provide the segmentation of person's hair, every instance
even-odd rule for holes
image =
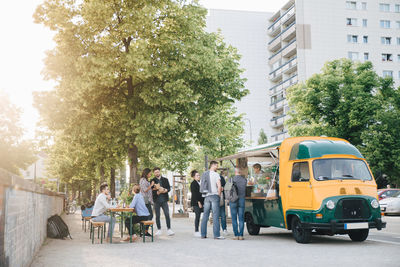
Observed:
[[[81,205],[81,211],[83,211],[87,208],[86,207],[85,205]]]
[[[140,191],[140,186],[136,184],[135,184],[132,189],[135,194],[138,194]]]
[[[209,167],[210,169],[212,165],[218,165],[218,162],[214,161],[211,161],[209,165]]]
[[[257,163],[253,165],[253,168],[256,168],[261,170],[261,165],[258,163]]]
[[[160,172],[160,168],[159,167],[155,167],[154,166],[153,171],[159,170]]]
[[[141,177],[144,178],[146,178],[147,180],[147,175],[152,171],[148,168],[145,168],[142,172],[142,173]]]
[[[101,184],[100,188],[100,192],[102,192],[107,186],[108,188],[108,184],[104,183],[102,184]]]
[[[197,173],[199,172],[197,170],[193,170],[192,169],[191,174],[192,179],[196,174]]]

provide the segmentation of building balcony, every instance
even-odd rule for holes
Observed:
[[[272,118],[270,122],[270,126],[274,128],[278,128],[283,126],[284,124],[284,117],[286,116],[284,113],[283,115],[277,116]]]
[[[278,37],[280,37],[279,35],[277,36],[269,42],[268,46],[268,50],[272,52],[274,52],[280,49],[281,47],[281,38]]]
[[[280,91],[283,90],[283,84],[282,82],[270,88],[270,92],[271,94],[275,94]]]
[[[277,36],[281,31],[281,24],[279,20],[278,22],[276,22],[269,27],[271,28],[268,28],[268,34],[273,37]]]
[[[289,75],[297,70],[297,57],[295,57],[286,62],[285,64],[282,68],[282,73]]]
[[[282,70],[280,69],[276,71],[275,71],[269,75],[269,77],[270,81],[275,82],[277,82],[282,79]]]
[[[296,36],[296,23],[294,22],[291,24],[286,28],[282,31],[281,38],[282,41],[287,42],[292,39]]]
[[[278,112],[279,111],[283,110],[285,99],[286,98],[282,98],[270,104],[270,111],[274,113]]]
[[[281,53],[282,51],[282,57],[284,57],[288,58],[296,54],[297,52],[297,45],[296,38],[291,41],[285,46],[283,47]]]
[[[287,25],[292,24],[295,19],[295,5],[292,5],[281,17],[281,22],[283,25]]]
[[[280,141],[285,139],[289,137],[288,132],[287,130],[282,130],[284,131],[271,135],[271,142]]]
[[[297,83],[298,82],[298,78],[296,73],[295,75],[292,76],[282,82],[282,86],[284,90]]]

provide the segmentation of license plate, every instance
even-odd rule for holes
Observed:
[[[366,222],[364,223],[348,223],[344,224],[344,229],[348,230],[351,229],[368,229],[369,227],[368,223]]]

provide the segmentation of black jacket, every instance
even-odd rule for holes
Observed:
[[[168,202],[169,199],[168,192],[170,192],[170,186],[169,182],[167,178],[163,177],[161,177],[160,181],[159,179],[155,177],[150,181],[154,181],[154,184],[156,184],[160,183],[160,186],[166,189],[167,189],[167,193],[163,193],[159,195],[157,195],[157,191],[154,190],[152,191],[153,195],[153,201],[156,202],[156,201],[161,202]],[[154,187],[153,185],[153,187],[152,190]]]
[[[194,179],[190,186],[191,194],[191,206],[198,206],[198,202],[199,200],[202,205],[204,204],[204,198],[200,192],[200,187],[199,183],[195,180]]]

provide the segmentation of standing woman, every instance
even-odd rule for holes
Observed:
[[[235,237],[232,239],[237,240],[244,240],[243,236],[244,228],[244,220],[245,200],[245,196],[247,180],[244,176],[241,175],[240,169],[235,168],[235,175],[232,180],[232,183],[236,185],[238,190],[238,200],[235,202],[230,202],[230,206],[232,222],[232,226]],[[239,220],[239,225],[237,224]]]
[[[152,206],[153,202],[152,187],[154,184],[154,182],[149,182],[150,177],[151,179],[151,171],[149,168],[145,168],[142,173],[141,178],[139,183],[140,187],[140,191],[143,196],[145,204],[148,210],[150,215],[149,214],[148,220],[152,220],[153,216]],[[148,236],[151,234],[147,233],[145,234]]]
[[[197,237],[201,237],[201,235],[199,231],[199,228],[200,216],[203,209],[204,199],[201,194],[200,191],[200,173],[195,170],[194,169],[191,173],[191,177],[194,179],[190,186],[192,198],[191,196],[191,204],[194,210],[195,214],[195,231],[194,236]]]

